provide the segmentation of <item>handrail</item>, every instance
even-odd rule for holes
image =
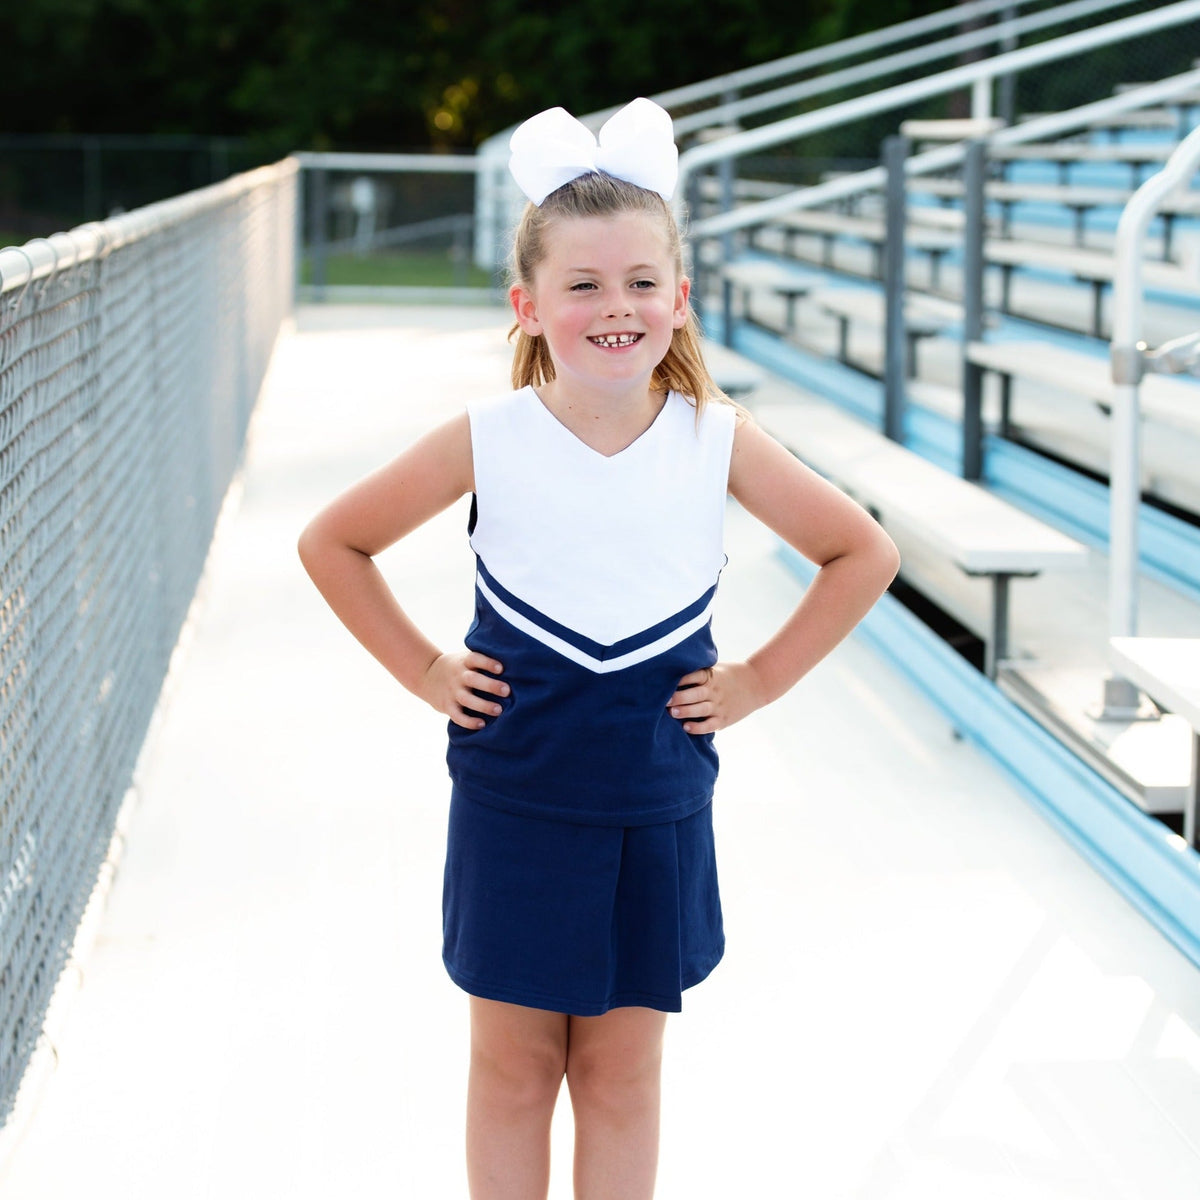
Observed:
[[[674,123],[676,135],[682,136],[712,124],[728,124],[747,116],[867,81],[995,43],[1003,44],[1015,37],[1109,9],[1129,4],[1130,0],[1076,0],[1025,17],[947,37],[941,40],[811,78],[771,91],[677,118]]]
[[[1093,121],[1161,102],[1200,86],[1200,68],[1192,71],[1058,113],[1051,114],[996,131],[988,140],[992,146],[1019,145],[1058,135],[1087,125]],[[887,179],[883,167],[873,167],[810,187],[793,190],[768,200],[742,206],[737,210],[694,221],[690,231],[694,241],[761,224],[785,213],[842,199],[882,187]],[[957,165],[964,159],[965,148],[961,143],[915,154],[906,161],[906,174],[918,175]],[[826,109],[810,115],[818,119],[832,110]],[[816,126],[824,128],[836,121]]]
[[[927,77],[728,137],[720,141],[690,148],[680,155],[680,196],[686,195],[688,180],[699,169],[843,124],[1016,71],[1043,64],[1200,18],[1200,0],[1181,0],[1175,4],[1003,54],[981,62],[961,66]],[[794,193],[696,223],[695,236],[711,236],[758,223],[787,211],[821,201],[804,199],[807,193],[818,189],[801,189]],[[1028,124],[1046,130],[1039,122]],[[1135,94],[1147,96],[1148,88]]]
[[[952,4],[936,12],[790,55],[753,67],[745,68],[693,84],[652,94],[651,98],[667,109],[727,94],[731,91],[762,83],[809,68],[823,68],[839,60],[876,51],[894,43],[923,36],[947,27],[960,26],[997,12],[1015,13],[1029,4],[1031,0],[977,0],[977,2]],[[618,109],[608,108],[580,118],[585,124],[600,123]],[[1093,12],[1113,5],[1103,0],[1090,0]],[[1129,3],[1133,0],[1113,0],[1114,3]]]
[[[1114,387],[1111,422],[1109,605],[1110,636],[1137,636],[1140,486],[1139,386],[1145,370],[1147,348],[1142,340],[1143,308],[1142,245],[1148,226],[1166,196],[1200,167],[1200,128],[1193,130],[1170,155],[1163,169],[1140,186],[1126,205],[1119,220],[1115,240],[1110,354]],[[1115,674],[1105,681],[1104,703],[1106,713],[1137,711],[1138,689]]]

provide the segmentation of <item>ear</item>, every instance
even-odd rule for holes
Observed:
[[[532,293],[525,287],[518,284],[511,287],[509,291],[509,300],[514,312],[518,324],[522,331],[531,336],[539,336],[542,332],[542,328],[537,316],[536,304]]]
[[[672,317],[673,328],[680,329],[686,324],[688,313],[688,303],[691,286],[689,277],[683,276],[678,283]]]

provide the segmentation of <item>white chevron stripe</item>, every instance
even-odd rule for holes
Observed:
[[[494,609],[512,625],[572,661],[598,674],[609,673],[646,661],[680,643],[709,621],[716,594],[702,612],[662,637],[616,658],[604,660],[598,659],[561,638],[541,628],[535,623],[500,600],[487,585],[481,576],[477,575],[477,585]]]

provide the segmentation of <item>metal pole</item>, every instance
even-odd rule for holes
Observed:
[[[1006,125],[1013,125],[1015,118],[1016,72],[1008,71],[997,79],[997,115],[1001,117]],[[999,48],[1001,53],[1008,53],[1018,48],[1019,40],[1016,34],[1009,32],[1003,35]],[[1005,27],[1015,20],[1017,13],[1015,4],[1011,4],[1006,7],[1000,16]]]
[[[325,168],[316,168],[311,171],[312,179],[311,196],[312,204],[310,212],[311,228],[312,275],[315,299],[322,302],[325,298],[327,267],[327,219],[328,215],[327,174]]]
[[[707,303],[706,289],[710,286],[710,276],[704,258],[704,240],[691,239],[690,247],[692,288],[690,298],[691,306],[702,326]],[[681,222],[681,227],[687,227],[698,217],[701,188],[700,176],[697,174],[688,179],[686,186],[686,222]],[[722,335],[727,345],[730,334],[729,329],[724,329]]]
[[[1119,220],[1114,250],[1112,337],[1110,351],[1114,387],[1111,426],[1109,570],[1109,636],[1137,636],[1140,496],[1140,446],[1139,385],[1145,369],[1143,335],[1142,248],[1146,231],[1163,197],[1183,179],[1188,178],[1200,159],[1200,129],[1194,130],[1173,152],[1164,168],[1141,186],[1127,204]],[[1139,690],[1129,681],[1113,673],[1104,683],[1102,719],[1127,719],[1138,714]]]
[[[962,355],[963,401],[962,436],[962,477],[976,482],[982,478],[982,388],[983,372],[981,367],[967,358],[967,345],[982,338],[984,303],[984,180],[986,172],[985,143],[973,140],[968,146],[964,162],[965,216],[963,258],[963,301],[964,309]]]
[[[735,206],[735,189],[737,162],[733,156],[727,156],[720,161],[719,168],[720,210],[722,214],[731,212]],[[727,262],[733,257],[734,239],[733,231],[722,234],[721,240],[721,249],[722,261]],[[723,103],[731,107],[738,99],[738,89],[732,88],[724,92]]]
[[[907,374],[906,363],[907,344],[904,315],[906,194],[905,183],[905,165],[910,149],[909,139],[902,136],[890,136],[883,141],[883,161],[887,173],[884,260],[885,312],[885,355],[883,432],[891,439],[902,443],[904,439],[904,415]]]

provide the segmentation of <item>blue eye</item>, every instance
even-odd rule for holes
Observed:
[[[637,289],[642,290],[648,290],[656,286],[655,281],[648,279],[642,279],[634,282],[632,286]]]
[[[592,289],[595,285],[589,282],[582,282],[572,285],[570,290],[575,291],[581,291],[587,289]]]

